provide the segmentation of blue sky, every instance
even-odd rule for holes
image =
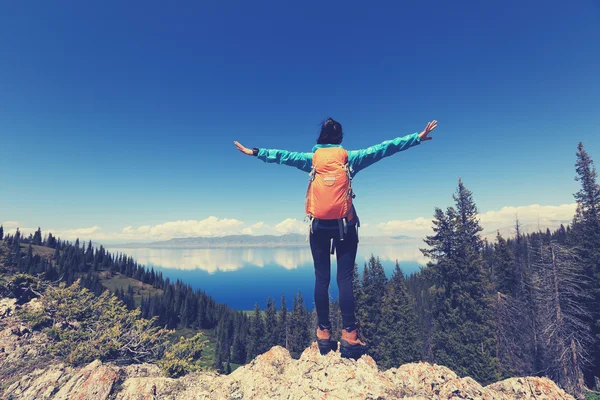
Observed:
[[[194,2],[116,1],[2,2],[0,14],[0,222],[9,227],[52,229],[67,236],[80,233],[101,240],[149,239],[196,234],[283,232],[296,230],[302,217],[307,175],[293,168],[265,164],[235,151],[234,139],[247,146],[309,151],[316,139],[319,122],[330,115],[342,123],[345,131],[344,148],[357,149],[423,129],[429,119],[440,121],[433,140],[384,160],[357,175],[355,183],[357,209],[370,234],[410,232],[415,223],[430,220],[435,206],[449,206],[459,176],[472,191],[482,213],[504,212],[502,225],[516,213],[535,219],[567,219],[578,183],[573,180],[576,145],[582,140],[591,156],[600,162],[600,55],[599,2],[583,0],[571,4],[556,1],[456,2],[294,2]]]

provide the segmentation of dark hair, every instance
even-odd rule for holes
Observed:
[[[318,136],[317,143],[320,144],[339,144],[343,141],[343,136],[342,125],[338,122],[331,118],[328,118],[322,123],[319,138]]]

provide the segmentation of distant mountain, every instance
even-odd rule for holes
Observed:
[[[112,248],[205,248],[228,247],[274,247],[297,246],[307,246],[306,235],[293,233],[281,235],[231,235],[216,237],[200,237],[174,238],[169,240],[146,243],[128,243],[109,246]],[[363,237],[359,235],[360,244],[398,244],[419,239],[406,236],[386,236],[382,237],[368,236]]]

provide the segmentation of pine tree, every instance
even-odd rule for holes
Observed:
[[[88,243],[88,246],[85,255],[86,259],[86,263],[87,263],[91,264],[93,261],[93,249],[91,239]]]
[[[310,343],[311,337],[309,316],[307,311],[304,306],[303,300],[300,290],[294,298],[293,307],[288,324],[288,343],[290,354],[297,359]]]
[[[42,243],[42,236],[41,229],[39,226],[38,229],[35,233],[32,239],[32,243],[35,245],[41,245]]]
[[[266,346],[265,346],[267,350],[274,346],[278,344],[279,338],[278,326],[277,321],[277,312],[275,306],[275,302],[269,297],[267,300],[267,306],[265,316],[265,334]]]
[[[381,319],[378,331],[380,339],[376,344],[376,353],[378,357],[378,365],[387,368],[398,367],[404,363],[413,362],[421,359],[420,351],[421,347],[420,335],[418,331],[414,299],[408,291],[403,273],[397,261],[396,266],[392,277],[386,287],[381,308]]]
[[[432,295],[432,309],[433,325],[432,340],[433,354],[435,362],[449,367],[460,375],[470,375],[478,381],[484,383],[495,381],[497,377],[497,361],[495,357],[495,340],[492,315],[486,299],[488,284],[484,280],[482,269],[483,262],[481,252],[483,245],[479,233],[482,229],[477,218],[477,209],[470,193],[460,179],[457,191],[453,197],[456,204],[456,209],[449,207],[444,215],[440,209],[436,209],[433,229],[435,234],[427,237],[426,242],[431,248],[422,252],[437,262],[428,264],[427,270],[428,278],[433,282]]]
[[[535,261],[532,266],[535,274],[533,285],[534,297],[539,306],[539,331],[545,345],[545,369],[556,382],[568,392],[573,394],[578,398],[584,398],[586,390],[583,373],[584,368],[589,365],[588,348],[591,341],[589,321],[589,312],[584,306],[586,300],[591,297],[585,289],[584,282],[586,278],[582,273],[582,267],[574,251],[561,246],[556,243],[544,244],[534,251]]]
[[[224,372],[223,367],[223,359],[221,349],[221,344],[219,340],[218,339],[215,345],[215,358],[213,362],[213,367],[218,373],[222,373]]]
[[[421,353],[424,360],[433,362],[432,342],[430,333],[433,329],[433,324],[431,306],[431,297],[429,289],[432,285],[427,278],[425,272],[422,270],[412,274],[406,279],[408,289],[415,300],[415,308],[417,317],[418,331],[423,333]]]
[[[279,339],[278,344],[285,348],[288,348],[287,340],[288,330],[288,316],[284,293],[281,297],[281,303],[279,316],[278,321],[278,328],[277,330],[279,334]]]
[[[367,343],[372,349],[373,359],[378,360],[379,356],[377,352],[378,347],[373,345],[379,343],[380,339],[378,329],[381,317],[381,312],[383,297],[382,295],[385,291],[387,280],[383,267],[379,259],[372,255],[365,266],[362,283],[361,323],[362,333]]]
[[[569,241],[574,247],[582,263],[583,272],[590,282],[592,297],[586,304],[592,314],[589,323],[595,340],[592,349],[592,367],[588,374],[595,376],[600,376],[600,311],[598,307],[600,303],[600,186],[597,182],[597,172],[593,161],[584,148],[583,144],[579,143],[578,147],[576,167],[576,181],[580,182],[581,188],[574,196],[577,203],[577,207],[569,237]]]
[[[335,299],[330,303],[331,305],[330,311],[331,315],[331,321],[332,327],[331,331],[332,339],[335,341],[339,341],[341,338],[341,331],[343,328],[343,323],[341,315],[341,310],[339,304],[339,299]]]
[[[33,257],[32,244],[30,243],[28,247],[28,250],[27,255],[25,261],[24,267],[24,271],[29,272],[30,272],[33,265]]]
[[[58,263],[60,256],[60,247],[61,246],[57,245],[54,252],[53,259]]]
[[[48,236],[46,244],[47,247],[54,248],[56,247],[56,238],[51,234],[53,233],[49,233]]]
[[[19,256],[20,251],[21,235],[19,228],[17,228],[17,229],[14,236],[12,241],[13,251],[15,252],[16,256]]]
[[[0,225],[0,240],[2,240],[4,236],[4,230],[2,225]]]
[[[353,279],[352,283],[354,298],[355,317],[359,325],[361,325],[363,316],[364,314],[363,309],[364,299],[363,301],[364,295],[361,279],[359,272],[358,265],[355,263],[353,270]]]
[[[264,339],[265,329],[263,319],[259,305],[256,302],[253,316],[250,321],[250,326],[247,345],[247,360],[253,360],[257,355],[262,354],[265,350],[265,337]]]
[[[246,320],[245,316],[241,312],[235,316],[232,350],[232,361],[238,364],[244,364],[246,361],[246,342],[248,337],[248,333],[246,327]]]
[[[498,231],[494,246],[493,265],[493,277],[496,284],[496,290],[504,294],[514,297],[518,291],[519,281],[514,263],[514,258],[511,250],[506,240],[505,240]]]

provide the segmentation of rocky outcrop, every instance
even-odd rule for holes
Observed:
[[[13,300],[0,299],[0,399],[42,399],[99,400],[186,399],[233,400],[296,399],[300,400],[317,399],[398,399],[429,400],[433,399],[532,400],[560,400],[573,399],[548,378],[530,377],[509,379],[484,387],[470,377],[461,378],[448,368],[423,362],[407,364],[381,372],[372,357],[364,356],[357,361],[341,358],[337,351],[321,357],[315,343],[303,352],[299,360],[292,359],[287,349],[277,346],[227,376],[206,372],[190,374],[178,379],[165,378],[157,366],[152,364],[140,364],[123,367],[112,364],[95,361],[81,368],[74,368],[52,359],[44,349],[49,340],[42,334],[28,329],[11,313],[16,306]]]
[[[546,378],[513,378],[484,387],[469,377],[461,378],[446,367],[424,363],[411,363],[381,373],[372,357],[364,356],[357,361],[344,359],[336,352],[321,357],[315,343],[310,348],[306,349],[299,360],[292,359],[288,351],[278,345],[231,374],[222,376],[211,373],[194,373],[178,379],[164,378],[156,365],[146,364],[121,367],[96,361],[79,370],[75,370],[61,364],[34,371],[8,387],[4,394],[4,399],[106,399],[113,398],[121,400],[161,399],[263,399],[411,399],[415,400],[448,399],[487,399],[491,400],[516,399],[547,400],[574,399]]]

